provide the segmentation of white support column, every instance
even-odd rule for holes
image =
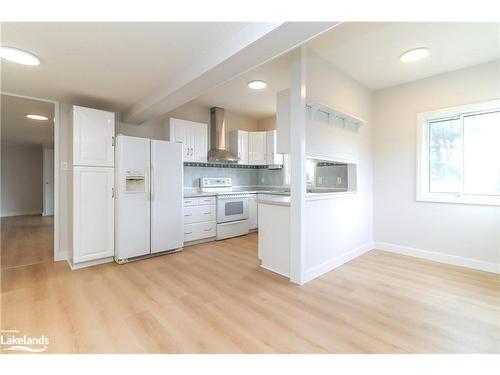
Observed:
[[[306,181],[305,162],[305,137],[306,115],[306,51],[305,47],[300,47],[295,52],[295,57],[292,64],[291,75],[291,81],[290,144],[290,158],[291,176],[290,185],[291,195],[290,218],[291,251],[290,256],[290,280],[294,283],[301,285],[303,284],[305,238],[304,234]]]

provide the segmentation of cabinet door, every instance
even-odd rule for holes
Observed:
[[[198,123],[193,123],[190,125],[191,139],[191,156],[193,161],[198,162],[207,162],[208,144],[208,127],[206,124]]]
[[[75,167],[73,170],[73,199],[74,203],[73,210],[73,259],[74,263],[89,261],[114,256],[114,168],[92,167]]]
[[[267,153],[266,162],[267,165],[283,165],[283,155],[276,152],[277,134],[277,130],[272,130],[267,132],[266,139],[266,155]]]
[[[188,141],[188,134],[187,127],[188,121],[172,118],[170,120],[170,141],[174,142],[183,143],[183,161],[190,161],[190,155]]]
[[[266,132],[249,132],[249,164],[256,165],[266,165]]]
[[[258,227],[258,212],[257,195],[253,196],[249,199],[249,229],[257,229]]]
[[[95,166],[114,167],[114,140],[115,128],[114,113],[76,106],[73,106],[73,164],[76,166]]]
[[[242,164],[246,165],[249,164],[249,134],[247,131],[243,131],[239,130],[238,133],[238,156],[237,154],[238,160],[238,164]]]

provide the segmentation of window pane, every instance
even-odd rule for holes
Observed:
[[[464,117],[464,194],[487,195],[500,195],[500,112],[488,113],[468,116]]]
[[[462,131],[459,118],[449,120],[433,122],[429,123],[429,150],[430,192],[439,193],[457,193],[461,192],[461,169],[462,147]]]

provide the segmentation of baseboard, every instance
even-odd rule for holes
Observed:
[[[78,263],[72,263],[70,259],[67,260],[68,264],[73,271],[76,270],[92,266],[113,262],[115,258],[111,257],[108,257],[104,258],[95,260]]]
[[[2,212],[1,217],[23,216],[32,215],[40,215],[43,213],[40,211],[19,211],[15,212],[9,212],[3,213]]]
[[[61,251],[55,255],[54,260],[55,261],[61,261],[68,260],[68,252],[61,252]]]
[[[374,242],[374,248],[376,249],[390,252],[402,255],[406,255],[437,262],[479,270],[499,274],[500,272],[500,264],[498,264],[491,262],[482,261],[470,258],[458,256],[410,247],[397,245],[383,242]]]
[[[332,270],[365,253],[373,249],[375,244],[371,241],[364,244],[341,255],[327,261],[304,272],[303,283],[304,284]]]
[[[267,270],[272,272],[278,274],[287,278],[289,278],[289,275],[286,274],[275,270],[269,267],[263,266],[261,263],[260,267]]]

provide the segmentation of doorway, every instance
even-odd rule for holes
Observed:
[[[50,216],[54,215],[54,148],[46,145],[43,149],[43,210],[42,212],[43,216]]]
[[[1,245],[1,269],[25,266],[54,261],[55,247],[55,205],[56,170],[55,165],[55,123],[57,115],[58,105],[54,102],[2,93],[1,98]]]

